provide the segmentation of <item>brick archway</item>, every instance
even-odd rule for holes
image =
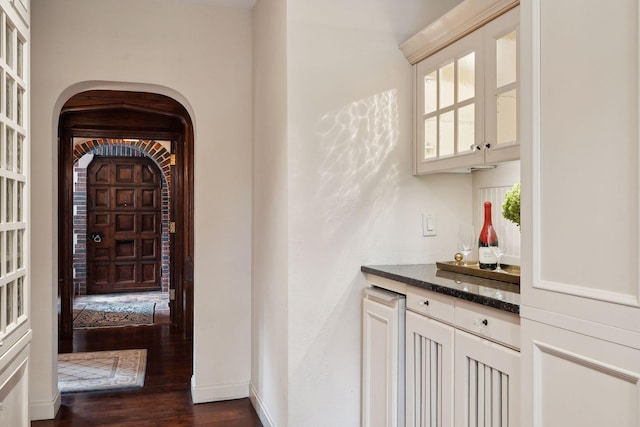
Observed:
[[[169,233],[170,211],[172,199],[170,190],[171,176],[171,164],[170,141],[111,139],[82,139],[74,141],[73,160],[74,169],[73,222],[73,233],[74,237],[73,252],[73,273],[74,295],[85,295],[87,287],[86,254],[87,224],[86,190],[87,186],[87,164],[81,161],[85,155],[136,157],[148,157],[154,161],[162,173],[163,178],[162,187],[162,217],[161,221],[162,231],[162,292],[169,292],[170,264],[170,244]]]
[[[159,167],[169,184],[171,175],[170,161],[171,153],[162,143],[155,140],[139,140],[117,139],[89,139],[74,143],[73,154],[73,163],[75,164],[80,158],[86,154],[94,152],[101,146],[106,145],[113,145],[126,147],[130,147],[144,154],[154,160]]]

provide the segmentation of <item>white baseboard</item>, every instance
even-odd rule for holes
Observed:
[[[32,421],[41,420],[45,420],[54,419],[61,405],[61,395],[58,389],[52,401],[31,402],[29,407],[30,413],[30,418]]]
[[[264,427],[275,427],[275,424],[266,409],[265,405],[254,386],[250,383],[250,393],[249,397],[256,412],[258,416]]]
[[[194,379],[192,376],[191,383],[191,392],[193,403],[202,403],[219,401],[245,398],[249,396],[249,382],[219,385],[201,386],[194,386]]]

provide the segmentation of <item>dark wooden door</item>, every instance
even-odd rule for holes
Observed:
[[[148,158],[115,157],[95,157],[89,166],[87,172],[87,216],[88,220],[87,289],[88,294],[138,291],[161,290],[161,173],[157,166]]]

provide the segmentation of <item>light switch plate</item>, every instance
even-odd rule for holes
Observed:
[[[435,214],[429,213],[422,213],[422,220],[423,236],[436,236],[436,231],[437,227]]]

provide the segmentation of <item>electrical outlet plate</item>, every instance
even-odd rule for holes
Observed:
[[[422,213],[422,220],[423,236],[436,236],[436,218],[435,214],[429,213]]]

